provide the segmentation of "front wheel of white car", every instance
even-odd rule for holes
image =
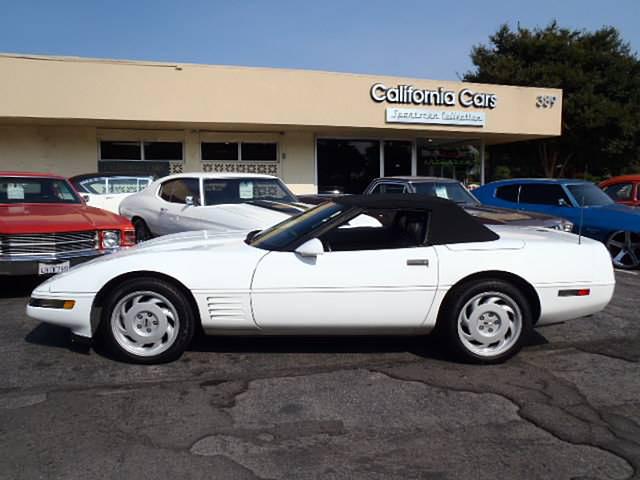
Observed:
[[[106,348],[119,359],[133,363],[152,364],[169,362],[179,358],[188,346],[193,337],[195,324],[194,315],[189,300],[181,290],[169,282],[154,278],[137,278],[125,281],[107,295],[104,305],[100,328],[100,336]]]
[[[517,353],[530,333],[532,326],[532,318],[531,309],[526,298],[518,288],[507,282],[500,280],[479,280],[460,285],[451,295],[439,320],[443,322],[440,326],[456,356],[465,362],[490,364],[501,363]]]

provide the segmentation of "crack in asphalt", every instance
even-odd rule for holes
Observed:
[[[589,446],[616,456],[626,462],[632,471],[629,479],[640,479],[640,426],[622,416],[617,416],[616,420],[621,420],[625,427],[631,427],[632,433],[621,431],[620,423],[608,421],[600,411],[590,404],[584,395],[573,385],[558,378],[547,372],[541,372],[550,377],[542,382],[542,392],[530,386],[523,386],[506,381],[502,384],[489,381],[477,386],[469,385],[454,385],[452,381],[447,382],[448,376],[444,376],[440,381],[434,379],[432,371],[412,372],[397,372],[404,367],[390,369],[371,369],[369,370],[399,381],[418,382],[433,388],[478,394],[495,394],[515,405],[519,417],[546,432],[558,440],[577,446]],[[579,401],[563,405],[562,395],[568,394],[579,396]],[[580,407],[586,407],[585,416],[594,415],[602,424],[594,423],[580,415]],[[537,391],[540,395],[537,400],[519,394],[520,388],[526,392]],[[576,428],[576,421],[586,428],[586,432],[580,434],[585,428]],[[571,412],[570,408],[577,408],[579,412]],[[512,392],[506,387],[516,387]],[[607,439],[608,432],[614,439]],[[529,385],[538,383],[529,381]],[[559,391],[554,395],[554,389]]]

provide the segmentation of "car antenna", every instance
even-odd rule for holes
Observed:
[[[584,203],[585,197],[584,188],[582,191],[582,196],[580,206],[580,218],[578,228],[578,244],[581,245],[582,230],[583,226],[584,216]],[[585,168],[583,174],[583,179],[586,183],[586,179],[588,164],[585,164]]]

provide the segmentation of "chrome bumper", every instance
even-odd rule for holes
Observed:
[[[14,256],[4,256],[0,255],[0,276],[11,275],[38,275],[38,267],[40,263],[57,263],[65,261],[69,261],[71,266],[79,264],[105,254],[108,252],[97,250],[87,250],[89,251],[63,253],[52,255]]]

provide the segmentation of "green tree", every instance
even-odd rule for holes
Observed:
[[[640,159],[640,60],[614,27],[607,27],[591,32],[562,28],[554,21],[544,28],[527,29],[519,26],[513,31],[506,23],[490,36],[490,44],[473,47],[471,57],[475,69],[464,74],[465,81],[563,89],[562,137],[532,141],[496,148],[493,157],[521,158],[520,166],[526,171],[532,159],[537,158],[541,168],[537,171],[549,177],[562,176],[570,172],[584,172],[586,168],[593,175],[617,174],[637,167]]]

